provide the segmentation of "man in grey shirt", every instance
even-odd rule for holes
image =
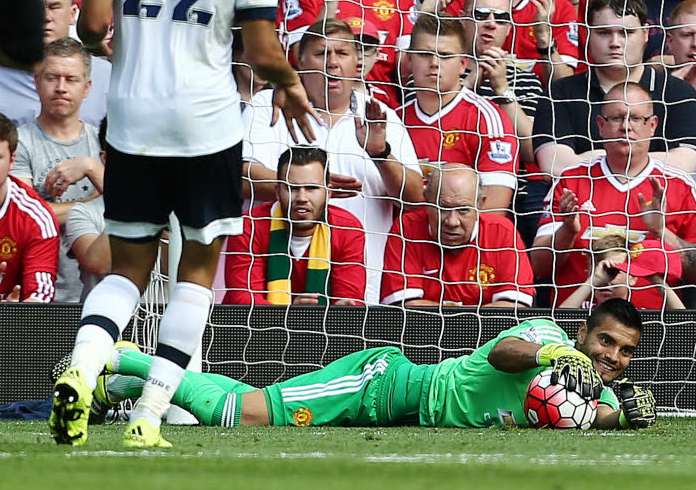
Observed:
[[[41,112],[37,119],[20,127],[16,161],[12,174],[30,184],[47,201],[54,211],[62,228],[72,207],[78,202],[86,202],[100,195],[102,191],[104,167],[99,158],[100,147],[96,128],[80,121],[79,110],[90,88],[90,56],[78,41],[63,37],[47,46],[45,59],[35,77],[38,92],[41,102]],[[82,289],[77,262],[67,256],[68,248],[63,238],[61,245],[61,250],[55,300],[59,302],[79,302]]]
[[[6,115],[18,126],[34,120],[38,116],[41,106],[35,85],[34,76],[31,71],[4,66],[0,66],[0,112]],[[111,69],[111,63],[101,58],[92,57],[91,70],[92,87],[81,109],[80,115],[84,121],[97,127],[106,113],[106,97],[109,85]],[[74,24],[77,7],[73,0],[45,0],[44,46],[69,35],[70,26]]]
[[[108,236],[104,232],[105,226],[104,215],[104,202],[101,196],[90,201],[77,203],[70,212],[64,231],[64,240],[69,251],[68,255],[75,258],[79,264],[80,276],[83,287],[80,301],[83,301],[89,292],[111,269],[111,260]]]

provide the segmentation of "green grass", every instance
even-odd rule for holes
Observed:
[[[383,429],[365,428],[344,429],[324,428],[259,428],[223,429],[192,427],[165,427],[165,436],[175,444],[174,450],[131,451],[120,448],[122,425],[91,427],[89,443],[81,448],[57,447],[50,438],[45,423],[0,423],[0,489],[43,490],[164,488],[169,489],[328,489],[474,489],[519,490],[614,489],[695,489],[696,483],[696,419],[659,419],[656,427],[642,432],[560,431],[534,430],[451,430],[407,427]]]

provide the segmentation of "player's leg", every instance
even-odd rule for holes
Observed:
[[[282,426],[293,425],[298,426],[319,425],[342,426],[356,426],[377,425],[388,423],[387,404],[382,402],[389,390],[388,380],[392,378],[391,373],[401,364],[410,363],[398,348],[390,347],[383,347],[360,351],[336,360],[320,370],[302,375],[262,389],[265,398],[270,425]],[[258,405],[247,406],[247,402],[258,404],[258,395],[254,393],[244,396],[241,420],[243,424],[260,425]]]
[[[176,283],[161,321],[157,347],[142,395],[131,416],[131,421],[124,435],[124,444],[130,447],[149,447],[151,438],[143,433],[156,431],[158,438],[160,421],[185,374],[185,369],[198,346],[207,321],[213,298],[211,290],[224,236],[238,234],[242,231],[241,212],[241,144],[213,155],[177,160],[171,190],[175,213],[180,220],[185,240]]]
[[[162,168],[141,157],[123,154],[108,147],[108,164],[105,173],[105,214],[111,246],[112,262],[112,273],[107,276],[90,292],[83,306],[81,325],[77,335],[70,368],[55,383],[52,412],[49,417],[49,429],[58,443],[81,444],[87,440],[87,425],[92,396],[99,374],[110,356],[114,343],[128,323],[146,285],[157,254],[158,236],[166,224],[171,206],[161,194],[157,185]]]

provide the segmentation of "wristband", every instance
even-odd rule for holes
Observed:
[[[390,143],[385,141],[385,148],[383,152],[375,155],[370,155],[368,154],[372,160],[385,160],[391,153],[391,148]]]

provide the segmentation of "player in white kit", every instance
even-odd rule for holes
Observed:
[[[87,441],[87,424],[93,389],[116,341],[128,323],[147,284],[157,255],[159,237],[172,211],[178,216],[185,237],[177,281],[161,320],[156,356],[140,401],[136,404],[123,438],[127,447],[170,447],[160,432],[160,421],[202,336],[212,301],[211,287],[224,235],[241,234],[241,142],[243,131],[239,98],[230,67],[233,24],[241,25],[243,41],[255,72],[276,86],[275,106],[310,139],[314,140],[308,118],[315,117],[298,77],[285,58],[273,27],[277,0],[83,0],[77,32],[88,47],[100,47],[112,22],[116,28],[113,40],[113,67],[108,104],[107,161],[104,186],[105,216],[112,254],[112,271],[86,298],[70,367],[56,382],[49,425],[56,442],[77,445]]]

